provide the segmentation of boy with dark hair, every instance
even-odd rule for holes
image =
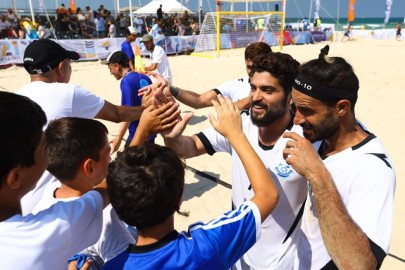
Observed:
[[[44,171],[48,163],[48,156],[45,150],[45,139],[42,129],[46,122],[46,116],[40,106],[26,97],[6,92],[0,92],[0,127],[2,131],[0,135],[0,251],[2,255],[2,268],[7,269],[59,269],[67,265],[67,258],[71,255],[94,243],[98,239],[100,232],[96,225],[102,222],[102,210],[109,202],[104,181],[94,189],[77,200],[66,203],[60,203],[35,215],[22,216],[20,199],[33,188]],[[61,241],[60,235],[68,236]]]
[[[33,210],[34,214],[45,209],[58,202],[63,201],[70,201],[79,198],[98,184],[106,177],[110,160],[110,147],[107,135],[109,130],[101,123],[95,120],[89,119],[69,117],[65,117],[50,122],[45,132],[46,142],[46,149],[49,156],[49,164],[47,169],[51,173],[58,179],[46,187],[42,198]],[[117,216],[110,204],[103,211],[103,220],[96,228],[102,228],[100,237],[94,245],[87,247],[82,253],[107,261],[126,249],[129,244],[133,244],[135,241],[128,231],[125,225]]]
[[[219,94],[219,103],[212,101],[217,112],[217,119],[210,115],[210,121],[216,130],[228,138],[240,157],[249,177],[252,187],[255,191],[255,195],[236,209],[206,224],[200,223],[191,225],[188,232],[177,233],[174,229],[174,212],[179,211],[184,185],[184,164],[173,150],[159,145],[149,144],[126,148],[110,166],[110,171],[107,177],[109,188],[109,194],[113,205],[121,219],[138,229],[138,237],[136,245],[130,245],[127,250],[105,264],[104,269],[229,269],[256,241],[260,237],[261,229],[261,224],[276,206],[278,199],[278,192],[272,178],[246,138],[242,131],[240,113],[228,97],[225,101]],[[140,125],[137,132],[147,132],[148,124],[141,118]]]

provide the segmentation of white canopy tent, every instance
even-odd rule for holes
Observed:
[[[175,0],[152,0],[151,2],[144,6],[133,12],[135,14],[156,14],[157,9],[162,5],[163,14],[164,13],[183,13],[186,9],[188,13],[192,13],[192,11],[177,1]]]
[[[268,2],[266,3],[273,2],[280,2],[282,3],[282,7],[281,7],[284,12],[285,12],[285,8],[286,2],[288,0],[216,0],[222,2],[227,2],[231,3],[231,11],[233,11],[233,3],[245,3],[246,5],[246,13],[248,10],[248,4],[254,2]]]

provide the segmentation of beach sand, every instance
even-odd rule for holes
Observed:
[[[400,107],[405,100],[405,80],[401,71],[405,58],[405,43],[392,40],[356,40],[354,41],[329,43],[331,47],[329,55],[343,57],[351,63],[360,81],[359,98],[356,107],[356,115],[368,129],[380,138],[395,166],[397,177],[394,212],[394,226],[390,253],[401,259],[389,256],[385,259],[382,269],[405,269],[405,225],[405,182],[405,168],[401,161],[405,154],[405,128],[400,123],[403,118]],[[205,155],[187,160],[186,182],[183,205],[180,210],[188,212],[190,217],[176,216],[176,229],[181,230],[187,229],[188,224],[198,221],[207,221],[218,216],[229,209],[231,205],[231,190],[225,183],[231,184],[231,174],[230,159],[228,155],[219,153],[212,156]],[[213,88],[226,81],[245,76],[243,49],[224,51],[220,58],[207,58],[183,55],[169,57],[173,75],[173,84],[182,88],[201,93]],[[98,62],[81,62],[72,64],[72,73],[71,82],[78,84],[88,89],[112,103],[119,104],[120,100],[119,82],[109,74],[107,67]],[[22,86],[29,82],[29,76],[22,67],[14,66],[0,71],[0,90],[15,92]],[[319,51],[326,43],[317,44],[284,46],[282,52],[290,54],[301,63],[318,57]],[[183,134],[190,135],[210,126],[207,115],[214,110],[210,108],[196,110],[181,104],[181,111],[194,111],[194,116]],[[105,122],[109,129],[111,138],[118,130],[118,124]],[[222,181],[218,184],[212,181],[213,177]],[[162,144],[162,140],[159,136],[157,142]],[[144,58],[144,63],[148,64],[149,60]],[[279,52],[279,47],[273,50]],[[204,173],[211,177],[205,177]]]

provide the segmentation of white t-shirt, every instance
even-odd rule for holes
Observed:
[[[91,119],[95,117],[103,107],[105,103],[103,99],[95,95],[89,91],[77,85],[69,83],[47,83],[38,81],[27,84],[16,93],[28,97],[39,105],[45,112],[48,122],[63,117],[78,117]],[[55,179],[48,171],[45,171],[34,189],[25,195],[21,200],[23,215],[30,213],[35,205],[39,200],[42,194],[43,188],[49,183]]]
[[[298,229],[294,230],[289,238],[282,244],[294,222],[307,193],[306,180],[292,169],[292,167],[286,163],[283,157],[283,150],[288,139],[280,138],[271,150],[259,144],[258,131],[258,127],[253,124],[246,110],[241,114],[243,131],[250,143],[265,165],[271,174],[279,190],[279,201],[276,207],[269,217],[262,224],[262,233],[261,237],[257,242],[243,257],[242,264],[245,263],[254,269],[291,269],[293,264],[293,257],[295,254],[295,246],[298,235]],[[232,201],[235,206],[240,206],[243,202],[252,198],[254,193],[250,186],[250,182],[242,163],[238,156],[227,139],[221,135],[212,128],[208,128],[198,135],[210,155],[216,152],[229,152],[232,156]],[[292,126],[291,131],[302,134],[302,130],[300,126]],[[298,223],[296,228],[300,228]]]
[[[378,138],[371,134],[368,138],[356,146],[344,150],[334,155],[328,157],[324,160],[324,164],[330,172],[344,204],[353,220],[371,240],[387,253],[390,245],[392,231],[393,213],[393,200],[395,188],[395,173],[391,162],[388,158],[382,145]],[[309,185],[309,196],[306,202],[301,227],[303,233],[300,237],[298,248],[298,254],[296,261],[295,269],[319,269],[326,265],[331,259],[324,245],[318,221],[316,208],[311,187]]]
[[[102,258],[104,262],[109,260],[125,250],[126,250],[129,244],[134,244],[135,240],[129,232],[124,222],[119,219],[117,214],[110,204],[103,210],[103,224],[100,237],[94,245],[88,247],[82,252],[94,256],[98,256]],[[56,181],[46,186],[41,199],[33,210],[33,215],[45,209],[46,209],[60,201],[71,201],[79,198],[75,197],[63,199],[58,199],[54,197],[55,190],[59,188],[61,185],[60,181],[56,180]]]
[[[151,63],[157,63],[158,65],[156,70],[158,75],[160,75],[167,81],[171,84],[172,82],[172,75],[170,67],[167,56],[163,48],[157,45],[155,45],[154,49],[150,56],[151,58]]]
[[[116,28],[114,24],[110,24],[109,29],[109,36],[110,38],[114,38],[116,35]]]
[[[99,238],[102,225],[102,217],[103,201],[101,196],[97,191],[92,191],[87,193],[79,199],[69,202],[59,202],[48,209],[40,212],[36,215],[31,214],[26,216],[16,215],[0,223],[0,243],[1,265],[1,269],[67,269],[67,259],[72,255],[95,243]]]
[[[236,79],[225,83],[216,88],[222,95],[222,96],[226,96],[230,97],[233,102],[243,99],[249,96],[251,88],[250,84],[250,80],[249,77],[244,77],[242,78]]]

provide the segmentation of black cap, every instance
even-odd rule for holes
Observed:
[[[44,39],[40,40],[37,40],[28,45],[24,53],[24,67],[28,72],[30,74],[42,74],[48,72],[57,67],[59,63],[66,59],[78,60],[81,56],[76,52],[67,50],[57,43],[49,39]]]
[[[116,51],[112,53],[111,53],[106,60],[106,64],[107,64],[114,63],[112,64],[118,63],[116,64],[127,66],[130,60],[126,53],[125,53],[122,51]]]

